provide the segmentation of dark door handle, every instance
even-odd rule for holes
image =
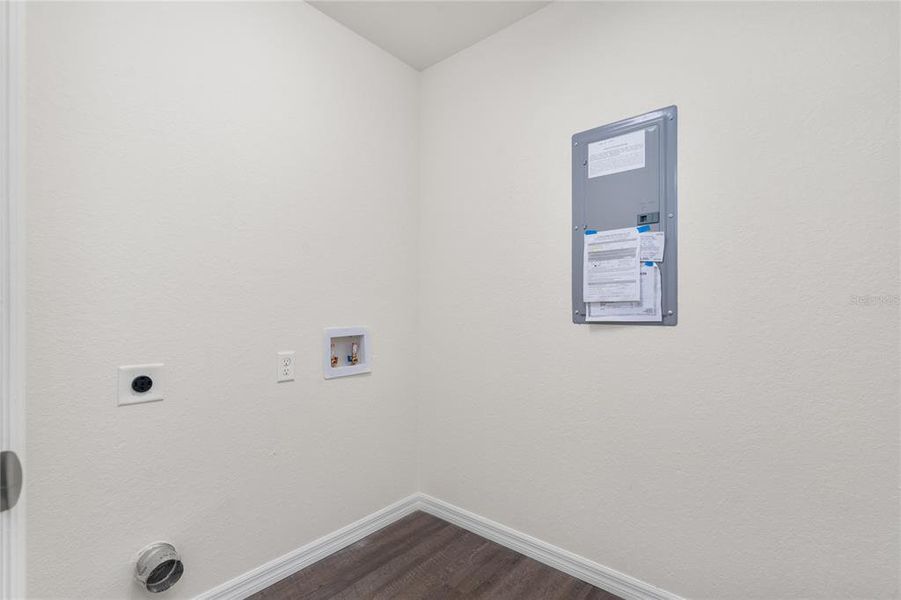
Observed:
[[[11,451],[2,451],[0,454],[0,512],[12,509],[17,503],[22,490],[23,480],[23,475],[21,463],[15,452]]]

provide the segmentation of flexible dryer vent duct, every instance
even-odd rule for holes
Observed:
[[[165,542],[156,542],[146,547],[139,553],[136,564],[135,576],[142,588],[152,593],[156,593],[165,591],[172,587],[182,576],[184,567],[179,555],[173,545]]]

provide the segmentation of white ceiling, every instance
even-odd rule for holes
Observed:
[[[548,1],[508,1],[486,0],[475,1],[411,0],[398,1],[392,0],[308,0],[311,5],[418,70],[424,69],[487,37],[548,4]]]

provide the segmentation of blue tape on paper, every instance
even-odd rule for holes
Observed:
[[[597,231],[595,230],[587,230],[583,233],[586,235],[592,235],[597,233]]]
[[[644,265],[650,267],[655,265],[656,264],[652,261],[646,261],[645,260]]]
[[[650,226],[648,225],[645,225],[637,227],[637,230],[639,233],[648,231],[650,230]]]

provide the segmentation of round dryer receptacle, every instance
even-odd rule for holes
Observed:
[[[132,382],[131,386],[134,391],[138,393],[144,393],[148,391],[152,388],[153,384],[153,380],[148,376],[144,375],[139,376],[134,378]]]

